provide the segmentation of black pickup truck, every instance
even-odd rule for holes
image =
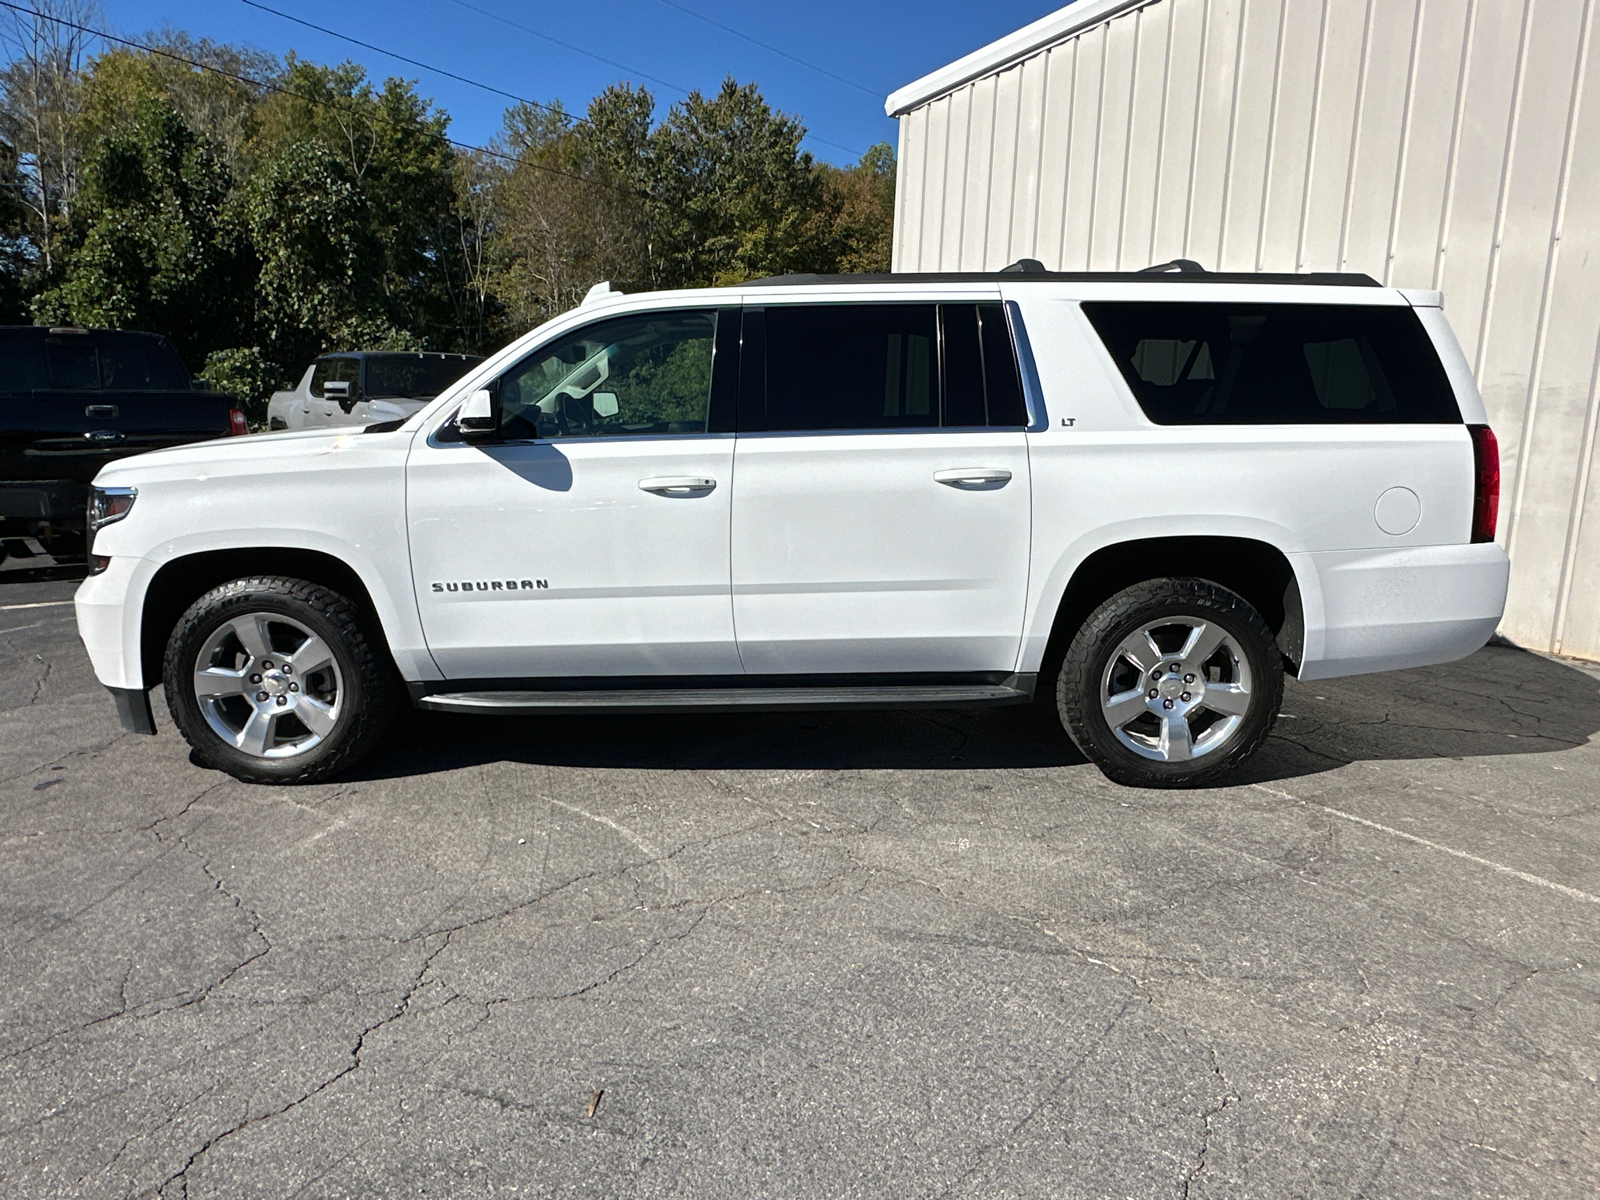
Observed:
[[[35,536],[59,556],[82,554],[88,486],[105,462],[157,448],[248,432],[237,402],[221,393],[198,390],[183,362],[165,338],[153,334],[121,331],[13,326],[0,328],[0,537]]]

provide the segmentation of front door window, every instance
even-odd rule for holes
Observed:
[[[534,353],[501,378],[497,386],[502,440],[706,433],[708,426],[716,314],[690,311],[644,314],[595,323]]]

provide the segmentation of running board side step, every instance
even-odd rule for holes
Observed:
[[[1027,703],[1033,698],[1035,675],[1012,675],[999,684],[959,685],[802,687],[515,691],[484,691],[432,694],[418,698],[419,707],[436,711],[501,715],[534,714],[577,714],[624,711],[643,713],[714,711],[735,708],[750,711],[779,711],[833,708],[969,707]]]

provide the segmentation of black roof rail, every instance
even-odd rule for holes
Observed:
[[[1188,283],[1329,286],[1377,288],[1383,286],[1375,279],[1364,273],[1286,273],[1210,272],[1190,263],[1195,269],[1167,264],[1136,271],[1110,272],[1054,272],[1032,266],[1039,261],[1025,259],[1002,270],[987,272],[927,272],[829,275],[812,273],[791,274],[748,280],[730,287],[763,287],[813,285],[848,286],[876,284],[1042,282],[1117,283]],[[1180,264],[1190,260],[1174,260]]]
[[[1194,260],[1183,258],[1177,258],[1167,262],[1146,267],[1140,270],[1138,274],[1168,274],[1172,273],[1189,274],[1208,274],[1205,268]]]

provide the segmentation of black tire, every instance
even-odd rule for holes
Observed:
[[[253,783],[311,783],[324,780],[351,766],[375,744],[392,720],[398,701],[398,684],[391,664],[367,631],[358,608],[345,597],[321,585],[287,577],[263,576],[228,581],[202,596],[183,614],[169,637],[162,669],[169,712],[201,764]],[[229,642],[228,629],[259,614],[267,624],[268,652],[276,655],[279,675],[268,674],[267,685],[294,689],[271,703],[286,705],[286,713],[271,713],[268,754],[253,754],[224,738],[212,721],[228,728],[234,721],[247,722],[257,705],[250,695],[200,698],[194,678],[202,650],[218,671],[239,669],[243,679],[260,680],[251,667],[274,661],[250,655],[241,642]],[[315,635],[325,646],[328,664],[310,676],[290,677],[297,635]],[[296,704],[315,699],[324,733],[301,721]],[[301,694],[300,678],[311,680]]]
[[[1257,752],[1273,728],[1283,697],[1283,659],[1271,630],[1253,607],[1231,590],[1199,578],[1168,578],[1142,582],[1117,593],[1094,610],[1076,633],[1064,657],[1054,691],[1058,716],[1075,744],[1111,780],[1129,786],[1165,788],[1206,786],[1236,769]],[[1179,649],[1202,623],[1227,636],[1211,655],[1179,672]],[[1147,640],[1162,653],[1150,674],[1143,674],[1124,650],[1125,643],[1143,646]],[[1107,697],[1125,696],[1118,715],[1134,714],[1116,728],[1107,717]],[[1209,685],[1217,705],[1242,711],[1213,711],[1204,700]],[[1183,753],[1185,745],[1194,757],[1171,762],[1162,755]]]

